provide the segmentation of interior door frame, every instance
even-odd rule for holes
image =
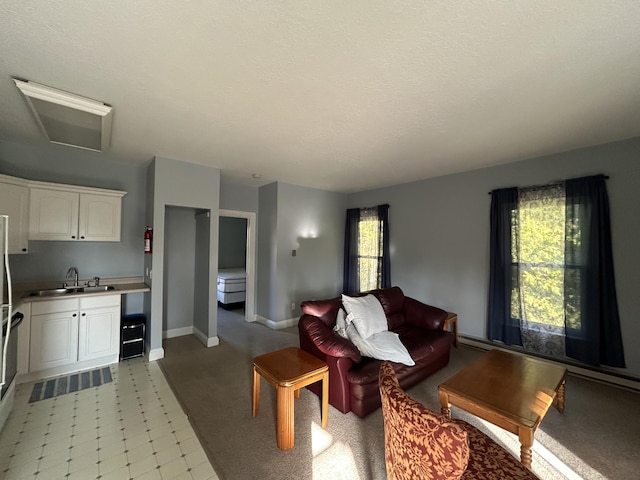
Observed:
[[[243,218],[247,220],[246,243],[246,286],[245,309],[245,320],[248,322],[256,322],[255,306],[256,252],[256,240],[257,234],[256,213],[252,212],[233,210],[219,209],[219,217]]]

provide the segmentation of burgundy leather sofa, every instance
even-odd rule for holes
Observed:
[[[333,329],[336,323],[336,315],[343,302],[339,297],[325,300],[304,301],[301,305],[303,314],[298,323],[300,348],[325,361],[329,368],[329,403],[345,414],[351,410],[360,417],[364,417],[382,406],[378,385],[379,371],[382,361],[362,356],[353,343],[337,334]],[[398,363],[391,363],[402,388],[408,389],[448,364],[453,335],[442,328],[448,312],[405,296],[399,287],[367,291],[377,297],[386,315],[389,330],[396,332],[415,362],[414,367]],[[321,394],[320,383],[308,386],[317,396]]]

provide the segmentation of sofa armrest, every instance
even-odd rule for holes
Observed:
[[[304,314],[300,319],[298,325],[300,335],[306,336],[317,349],[326,355],[334,357],[346,357],[351,359],[355,362],[361,362],[361,355],[355,346],[351,341],[340,336],[316,317]]]
[[[448,314],[445,310],[433,306],[427,305],[414,299],[409,297],[405,297],[404,306],[404,312],[407,323],[408,323],[414,326],[431,330],[443,330],[444,324]]]

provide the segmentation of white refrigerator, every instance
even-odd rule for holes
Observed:
[[[0,354],[0,429],[2,428],[11,409],[13,402],[13,397],[14,391],[13,384],[10,384],[13,378],[7,378],[7,364],[13,360],[7,356],[11,346],[16,345],[11,336],[17,334],[11,330],[13,313],[11,276],[9,267],[8,248],[8,239],[9,217],[6,215],[0,215],[0,291],[2,295],[1,311],[2,325],[1,331],[2,335],[2,340]]]

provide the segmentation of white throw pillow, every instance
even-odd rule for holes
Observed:
[[[339,308],[336,318],[336,324],[334,330],[337,334],[344,338],[348,338],[346,331],[347,325],[346,314],[343,308]]]
[[[347,325],[347,333],[348,337],[357,348],[363,356],[400,363],[413,367],[415,363],[406,348],[399,339],[399,335],[394,332],[388,331],[379,332],[365,339],[362,338],[354,324]]]
[[[387,320],[382,306],[377,298],[371,294],[361,297],[350,297],[342,294],[342,302],[345,309],[351,318],[351,320],[355,325],[361,337],[366,338],[377,333],[388,330]]]

